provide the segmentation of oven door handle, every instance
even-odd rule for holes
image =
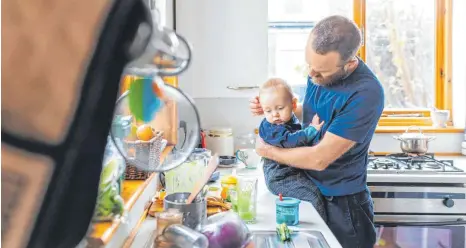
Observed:
[[[429,222],[399,222],[381,221],[377,221],[373,224],[377,227],[380,226],[388,227],[405,226],[451,226],[462,225],[466,225],[466,220],[460,219],[456,221],[449,221]]]

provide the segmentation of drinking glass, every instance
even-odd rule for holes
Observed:
[[[255,223],[256,219],[257,201],[257,187],[258,181],[257,177],[249,176],[239,176],[237,184],[237,192],[236,202],[237,210],[238,214],[243,221],[247,223]]]

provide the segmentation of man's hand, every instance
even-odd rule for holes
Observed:
[[[256,96],[250,100],[250,109],[251,113],[255,116],[260,116],[264,114],[264,113],[259,101],[259,96]]]
[[[268,158],[267,155],[273,147],[265,142],[262,138],[258,137],[256,140],[256,144],[255,149],[256,152],[259,156]]]
[[[324,121],[320,122],[320,119],[317,114],[315,114],[310,124],[310,126],[314,127],[315,129],[319,131],[322,127],[324,123]]]

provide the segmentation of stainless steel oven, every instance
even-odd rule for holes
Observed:
[[[404,248],[466,248],[466,173],[463,169],[455,167],[453,160],[438,160],[432,155],[428,155],[413,157],[402,154],[394,154],[386,156],[370,158],[368,166],[368,184],[374,204],[375,222],[377,229],[377,243],[375,247],[393,248],[397,247]]]
[[[377,242],[374,248],[393,248],[397,247],[402,248],[466,248],[466,221],[460,221],[466,216],[427,216],[399,215],[395,216],[391,215],[378,215],[376,218]]]

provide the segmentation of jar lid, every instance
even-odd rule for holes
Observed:
[[[279,198],[276,199],[276,205],[281,206],[295,206],[299,205],[301,201],[297,199],[289,197],[283,197],[281,202]]]
[[[226,176],[221,179],[221,183],[230,184],[237,184],[237,178],[235,176],[231,175],[227,176]]]
[[[211,133],[226,134],[231,134],[233,132],[232,128],[224,127],[214,127],[207,130]]]

